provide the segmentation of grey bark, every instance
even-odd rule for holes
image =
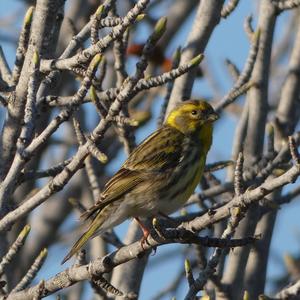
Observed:
[[[53,55],[53,53],[56,47],[56,41],[54,29],[57,22],[57,14],[65,2],[62,0],[39,0],[37,3],[32,24],[33,31],[32,29],[30,36],[30,43],[26,55],[19,82],[16,88],[16,101],[8,104],[8,112],[1,136],[0,147],[1,151],[0,170],[0,178],[3,179],[10,165],[15,151],[15,147],[20,129],[21,123],[20,121],[23,117],[25,103],[26,99],[28,82],[31,70],[32,59],[34,51],[37,51],[41,57],[48,58]]]
[[[268,90],[269,82],[270,62],[273,36],[276,19],[276,11],[271,0],[262,0],[260,3],[258,26],[261,31],[260,44],[256,61],[251,78],[257,85],[249,90],[247,96],[248,108],[248,117],[247,134],[245,140],[245,158],[248,165],[255,161],[262,153],[265,128],[268,106]],[[230,291],[232,299],[238,299],[242,297],[244,276],[245,274],[244,269],[247,263],[250,247],[244,247],[236,250],[229,255],[228,264],[229,267],[224,275],[224,283],[230,285]],[[257,207],[253,207],[248,212],[246,217],[237,229],[235,236],[242,236],[253,235],[259,218]]]
[[[224,0],[202,0],[198,7],[193,26],[187,39],[187,45],[183,51],[181,59],[182,62],[186,62],[190,60],[198,54],[203,53],[210,37],[216,25],[219,23],[220,19],[221,10],[224,3]],[[183,100],[190,98],[194,81],[196,74],[196,70],[194,70],[176,80],[171,94],[170,101],[166,114],[167,114],[179,103]]]

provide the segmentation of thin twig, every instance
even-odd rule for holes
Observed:
[[[244,158],[242,152],[240,152],[237,159],[234,177],[234,186],[235,194],[236,196],[240,196],[243,192],[243,168]]]
[[[236,8],[239,3],[239,0],[229,0],[227,4],[224,5],[221,12],[221,16],[224,18],[227,18]]]
[[[17,285],[11,292],[11,293],[15,293],[20,291],[26,288],[32,281],[35,277],[36,275],[43,265],[44,262],[48,254],[47,249],[43,249],[35,260],[31,267],[30,268],[21,280]]]
[[[29,40],[30,30],[34,11],[34,7],[32,6],[30,7],[29,7],[24,18],[24,23],[20,34],[18,46],[16,51],[16,55],[14,67],[12,73],[12,77],[13,83],[15,86],[18,82],[21,72],[21,71],[24,61],[27,49]]]
[[[244,68],[239,77],[234,85],[230,90],[219,102],[215,108],[216,111],[219,112],[231,103],[232,103],[235,98],[232,97],[232,94],[236,93],[239,89],[246,84],[250,77],[254,66],[259,47],[260,31],[261,30],[257,30],[255,35],[252,40],[251,47]]]
[[[0,47],[0,72],[2,80],[6,81],[5,82],[8,86],[10,85],[12,80],[11,76],[11,72],[7,61],[5,56],[1,44]]]
[[[0,264],[0,277],[2,276],[7,265],[11,262],[14,257],[18,252],[24,244],[28,235],[30,231],[30,226],[28,225],[26,225],[22,230],[15,241],[9,249],[6,255],[1,259]]]
[[[272,0],[273,5],[282,12],[282,11],[295,8],[299,6],[300,6],[300,0]]]

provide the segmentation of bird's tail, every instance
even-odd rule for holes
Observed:
[[[100,229],[105,220],[105,218],[103,218],[102,213],[98,213],[96,217],[94,219],[89,226],[87,230],[77,241],[71,249],[69,253],[66,255],[61,264],[63,264],[79,251],[87,241],[98,233],[100,234],[103,230]]]

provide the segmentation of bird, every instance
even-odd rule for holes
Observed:
[[[83,221],[90,221],[87,229],[77,241],[62,261],[64,263],[77,253],[86,243],[90,239],[120,224],[129,218],[135,218],[141,227],[145,240],[150,232],[139,219],[162,215],[167,216],[182,207],[194,191],[202,176],[206,161],[207,154],[212,144],[213,132],[213,124],[219,117],[210,104],[203,99],[183,101],[169,113],[163,125],[155,131],[135,148],[121,167],[107,183],[98,200],[80,216]]]

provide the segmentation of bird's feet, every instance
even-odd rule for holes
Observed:
[[[141,246],[144,251],[146,250],[144,246],[146,245],[144,244],[150,245],[147,239],[150,234],[150,230],[141,222],[139,218],[136,217],[135,219],[138,224],[140,227],[143,233],[143,236],[140,242],[141,244]]]

